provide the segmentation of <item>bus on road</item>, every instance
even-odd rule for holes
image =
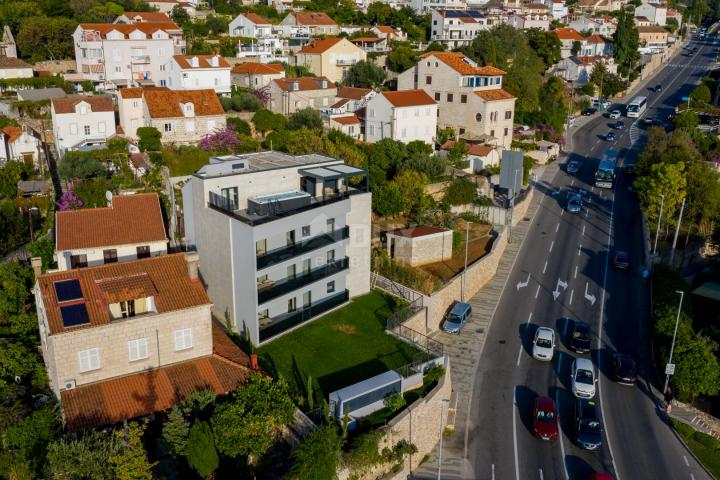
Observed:
[[[602,188],[613,189],[615,178],[615,171],[619,157],[619,152],[616,150],[608,149],[603,152],[603,156],[599,163],[598,168],[595,174],[595,187]]]
[[[647,98],[643,96],[637,96],[627,105],[626,114],[627,117],[638,117],[645,111],[647,104]]]

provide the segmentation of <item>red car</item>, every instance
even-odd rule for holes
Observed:
[[[611,475],[607,473],[602,473],[596,472],[592,474],[591,475],[588,480],[613,480],[612,476]]]
[[[554,400],[549,397],[538,397],[534,400],[533,409],[533,431],[535,436],[540,439],[553,441],[557,439],[558,433],[557,411]]]

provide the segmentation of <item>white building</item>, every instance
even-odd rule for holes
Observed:
[[[315,154],[296,156],[271,151],[251,154],[214,157],[183,186],[186,240],[188,247],[199,252],[201,275],[213,303],[214,312],[257,346],[346,302],[350,298],[367,293],[370,288],[370,235],[371,197],[365,180],[363,186],[349,186],[350,177],[366,176],[367,172],[322,155]]]
[[[166,23],[172,21],[168,15],[162,11],[154,12],[136,12],[126,11],[112,22],[117,24],[120,23],[126,24],[139,23]]]
[[[496,24],[495,20],[476,10],[432,10],[431,19],[431,29],[430,42],[442,42],[450,48],[468,45],[473,41],[480,31],[488,30]]]
[[[10,126],[6,126],[0,130],[0,165],[4,165],[8,161],[21,161],[34,168],[38,168],[41,143],[39,139],[31,134],[29,129],[25,126],[21,128]]]
[[[568,6],[566,5],[564,0],[547,0],[546,4],[550,12],[552,19],[559,20],[568,15]]]
[[[257,14],[251,13],[241,13],[229,23],[229,35],[256,39],[269,37],[273,35],[272,28],[270,21]]]
[[[273,80],[285,78],[284,64],[267,63],[245,62],[233,67],[231,71],[231,78],[232,84],[243,88],[258,89],[262,88],[270,84]]]
[[[103,144],[116,133],[116,125],[112,97],[107,95],[87,96],[74,95],[63,98],[59,98],[51,100],[51,115],[55,144],[60,157],[68,150],[74,150],[84,146]]]
[[[59,270],[67,270],[118,262],[122,262],[167,254],[167,239],[160,207],[159,199],[156,193],[112,196],[107,207],[62,211],[56,212],[56,253]]]
[[[407,143],[418,140],[433,145],[437,127],[437,102],[423,90],[402,90],[400,91],[385,91],[373,96],[367,103],[365,121],[365,138],[368,143],[374,143],[385,138],[389,138]]]
[[[213,89],[219,94],[228,95],[231,90],[231,66],[222,56],[215,54],[213,55],[176,55],[171,58],[166,68],[167,78],[167,87],[176,90],[204,89],[208,88]]]
[[[518,30],[537,29],[545,31],[549,30],[550,18],[547,13],[542,14],[532,13],[528,13],[526,14],[513,14],[509,15],[506,24],[509,25]]]
[[[667,4],[655,2],[643,2],[640,6],[636,7],[634,15],[648,18],[652,22],[656,25],[661,26],[665,26],[667,22],[667,12],[668,14]]]
[[[25,62],[17,58],[11,57],[0,57],[0,79],[28,78],[32,78],[34,75],[32,66]]]
[[[466,0],[409,0],[410,6],[419,14],[427,13],[430,9],[453,10],[466,10]]]

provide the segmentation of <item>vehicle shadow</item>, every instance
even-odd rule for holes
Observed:
[[[574,418],[574,397],[568,389],[557,386],[552,386],[549,393],[551,398],[556,402],[556,407],[558,414],[559,425],[560,435],[564,434],[569,439],[574,439],[575,435]]]
[[[583,459],[574,455],[566,455],[565,459],[569,477],[572,480],[586,480],[594,473],[594,469]]]
[[[613,370],[612,363],[613,355],[617,352],[608,346],[604,346],[599,349],[592,349],[591,354],[594,362],[599,373],[603,375],[608,380],[612,382],[613,381]]]
[[[538,397],[538,393],[526,386],[522,385],[517,385],[515,391],[516,396],[515,401],[517,413],[523,425],[528,432],[533,436],[533,421],[532,416],[533,402],[536,397]]]
[[[557,350],[553,359],[553,369],[559,382],[569,391],[571,388],[571,382],[570,375],[572,362],[574,361],[575,357],[570,353]]]
[[[532,356],[533,342],[535,334],[538,328],[538,325],[531,323],[522,323],[518,328],[518,333],[524,350],[526,354],[530,356],[533,361]]]

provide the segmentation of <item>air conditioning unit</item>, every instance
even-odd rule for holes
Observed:
[[[64,387],[66,390],[70,390],[75,388],[76,387],[76,383],[75,379],[64,380]]]

